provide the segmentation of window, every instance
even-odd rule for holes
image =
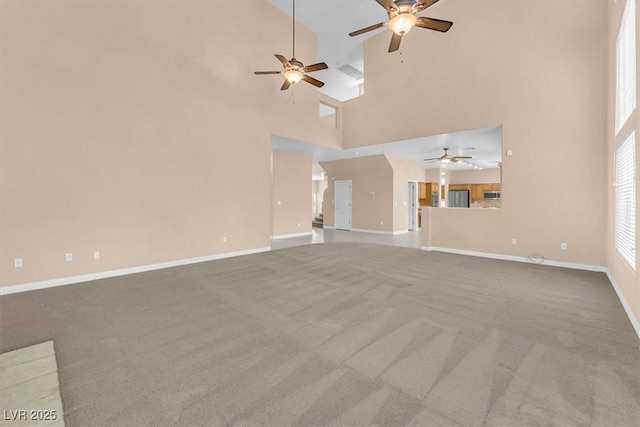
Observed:
[[[635,42],[636,38],[635,11],[635,1],[627,0],[622,19],[616,43],[616,83],[617,87],[616,94],[616,133],[618,133],[632,113],[636,106],[636,49]]]
[[[615,169],[616,179],[615,202],[615,242],[616,248],[619,253],[634,270],[636,269],[636,231],[635,226],[636,208],[635,204],[636,196],[636,189],[635,176],[636,172],[635,155],[635,130],[633,130],[625,140],[620,145],[615,153]]]

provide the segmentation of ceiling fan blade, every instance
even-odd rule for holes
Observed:
[[[452,158],[457,159],[471,159],[474,157],[470,156],[455,156]]]
[[[372,31],[383,27],[387,25],[387,23],[386,22],[382,22],[374,25],[369,26],[353,32],[349,33],[349,36],[354,37],[370,31]]]
[[[303,74],[302,79],[303,80],[317,87],[321,87],[324,86],[324,83],[312,77],[305,74]]]
[[[398,8],[396,4],[391,0],[376,0],[380,5],[388,11],[390,12],[394,12],[398,10]]]
[[[430,7],[434,4],[438,2],[440,0],[421,0],[416,3],[416,4],[414,8],[418,12],[422,11]]]
[[[439,158],[431,158],[427,159],[422,160],[424,161],[432,161],[439,160]]]
[[[290,80],[285,79],[283,84],[281,88],[281,90],[287,90],[291,85],[292,84],[288,81]]]
[[[274,54],[275,57],[285,66],[289,64],[289,61],[282,55],[278,54]]]
[[[393,52],[399,49],[401,40],[402,39],[402,35],[397,34],[393,32],[388,52]]]
[[[253,73],[257,75],[265,75],[276,74],[280,74],[283,72],[281,71],[257,71]]]
[[[312,72],[320,70],[323,70],[328,68],[327,64],[323,62],[315,64],[313,64],[302,68],[302,72],[306,73],[307,72]]]
[[[442,32],[446,32],[450,29],[453,24],[453,22],[431,18],[423,17],[419,17],[415,25],[418,27],[434,30]]]

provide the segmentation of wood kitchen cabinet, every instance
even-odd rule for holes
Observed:
[[[425,206],[432,206],[432,193],[438,191],[438,184],[430,182],[418,182],[418,197],[420,200],[420,205]]]
[[[481,184],[471,184],[470,199],[473,200],[479,199],[483,199],[484,195],[484,186]]]
[[[427,183],[425,182],[419,182],[418,185],[418,198],[421,199],[426,199],[427,197]]]
[[[483,184],[449,184],[449,190],[457,191],[458,190],[469,190],[470,194],[469,195],[471,201],[484,199],[484,193],[488,191],[500,191],[501,187],[501,183],[485,183]]]

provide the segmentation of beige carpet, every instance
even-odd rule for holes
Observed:
[[[334,243],[305,246],[51,289],[0,297],[0,352],[55,338],[62,398],[68,426],[109,425],[337,425],[463,425],[467,426],[571,425],[640,426],[640,344],[612,288],[603,274],[369,244]]]

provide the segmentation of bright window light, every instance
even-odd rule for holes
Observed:
[[[620,145],[615,152],[615,175],[616,179],[615,186],[615,245],[618,252],[627,263],[635,270],[636,268],[636,229],[635,225],[636,211],[636,186],[635,177],[636,173],[635,148],[635,129],[628,136]]]
[[[629,118],[636,106],[636,34],[635,1],[627,0],[616,42],[616,134],[620,131]]]

